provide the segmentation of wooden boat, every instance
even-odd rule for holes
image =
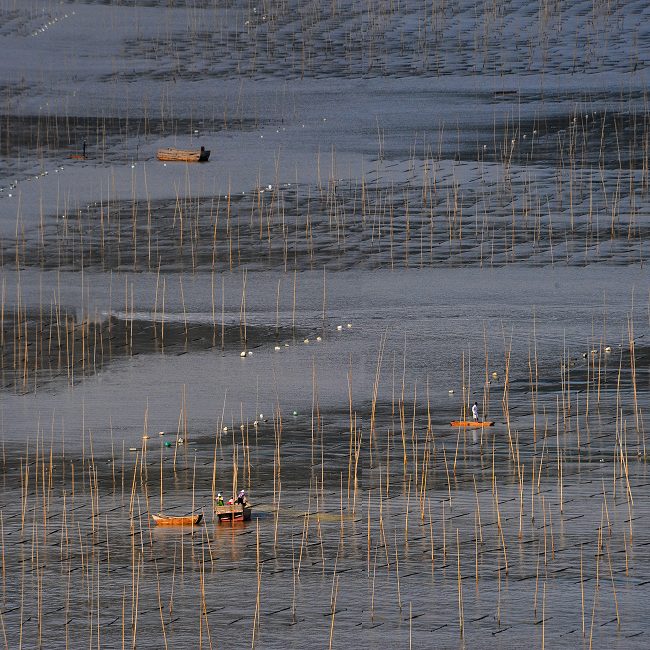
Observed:
[[[161,161],[182,162],[207,162],[211,152],[203,147],[199,150],[184,150],[173,148],[169,148],[159,149],[156,154],[157,159]]]
[[[494,426],[494,421],[451,421],[450,425],[454,427],[487,427]]]
[[[217,501],[213,503],[214,512],[217,516],[219,522],[228,521],[232,523],[251,520],[252,506],[245,496],[241,504],[234,495],[246,495],[243,490],[239,494],[237,490],[238,464],[237,446],[233,450],[233,483],[232,490],[233,498],[227,503],[223,505],[219,505]],[[217,496],[221,498],[221,493]]]
[[[192,526],[197,525],[201,522],[203,514],[184,516],[171,516],[160,513],[151,515],[155,523],[160,526]]]
[[[226,521],[234,522],[237,521],[249,521],[251,518],[252,508],[253,506],[249,503],[243,504],[236,503],[219,506],[215,504],[214,511],[218,518],[219,522]]]

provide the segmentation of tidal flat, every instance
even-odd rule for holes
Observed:
[[[645,420],[649,404],[650,240],[648,69],[650,10],[643,2],[422,2],[418,0],[235,3],[212,0],[0,0],[0,285],[0,535],[2,579],[0,641],[5,647],[306,648],[318,647],[647,648],[650,631],[650,496]],[[218,523],[212,509],[218,491],[227,498],[243,487],[254,507],[251,522]],[[159,162],[159,148],[199,149],[211,150],[209,163]],[[151,514],[204,515],[194,527],[155,527]],[[469,419],[475,401],[485,427],[450,426],[451,421]]]

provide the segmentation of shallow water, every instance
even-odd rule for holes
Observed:
[[[476,7],[474,3],[275,3],[243,8],[206,2],[0,2],[4,101],[0,123],[1,432],[2,633],[8,647],[136,647],[348,647],[352,638],[359,647],[648,647],[649,523],[645,421],[650,385],[648,235],[647,7],[641,3],[513,3]],[[255,506],[252,522],[229,527],[212,519],[212,492],[234,489],[234,465]],[[162,165],[153,156],[160,146],[211,148],[208,165]],[[149,516],[203,511],[205,521],[195,529],[157,529]],[[475,400],[494,426],[476,431],[449,427]],[[86,139],[89,157],[71,160]]]

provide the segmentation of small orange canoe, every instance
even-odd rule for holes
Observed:
[[[482,421],[484,422],[476,421],[453,421],[449,424],[454,427],[485,427],[494,426],[494,421]]]
[[[171,516],[160,514],[152,514],[155,523],[160,526],[192,526],[197,525],[201,522],[202,514],[185,516]]]

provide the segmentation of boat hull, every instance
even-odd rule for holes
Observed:
[[[169,516],[160,514],[156,515],[154,514],[152,517],[157,526],[194,526],[200,524],[203,515],[202,514],[186,516]]]
[[[474,427],[472,428],[479,427],[477,428],[485,427],[489,427],[494,426],[494,421],[485,421],[481,422],[473,421],[453,421],[449,424],[454,427]]]
[[[184,150],[172,148],[159,149],[156,154],[157,159],[161,161],[172,162],[207,162],[210,155],[210,150]]]

